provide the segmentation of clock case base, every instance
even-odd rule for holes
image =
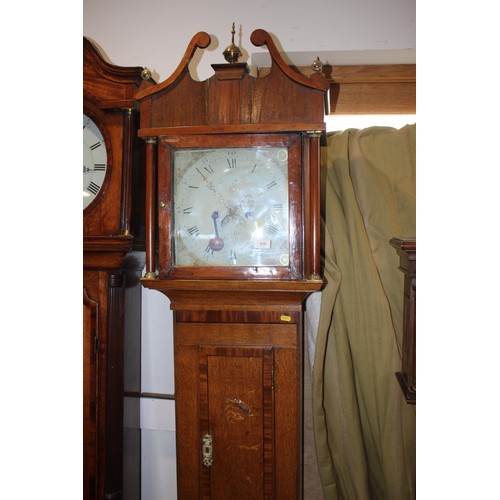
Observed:
[[[142,285],[165,294],[170,299],[174,317],[175,396],[177,421],[176,430],[178,482],[178,499],[206,498],[219,499],[239,498],[302,499],[303,302],[308,295],[322,288],[322,281],[283,282],[219,280],[207,281],[143,279]],[[211,466],[204,465],[202,459],[204,436],[211,436]]]

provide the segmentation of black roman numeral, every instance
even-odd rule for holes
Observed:
[[[97,171],[105,171],[105,164],[95,164],[94,166],[94,170]]]
[[[194,207],[189,207],[184,209],[183,210],[183,214],[191,214],[192,212],[192,208]]]
[[[227,161],[230,169],[236,168],[236,158],[227,158]]]
[[[276,180],[273,180],[273,181],[268,184],[267,183],[267,188],[268,190],[272,188],[277,185],[277,184]]]
[[[271,236],[275,236],[279,233],[279,229],[277,227],[273,226],[269,226],[267,229],[267,233],[271,235]]]
[[[89,147],[91,148],[89,149],[94,150],[101,146],[101,142],[98,142],[93,145]]]
[[[193,226],[187,230],[191,237],[196,238],[199,234],[199,228],[198,230],[197,226]]]
[[[94,183],[95,182],[90,182],[90,183],[87,189],[89,191],[95,195],[97,195],[100,189],[100,186]]]

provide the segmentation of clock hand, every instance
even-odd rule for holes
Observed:
[[[229,210],[230,208],[229,203],[227,199],[218,192],[213,183],[213,182],[208,179],[206,175],[204,175],[197,167],[196,169],[203,179],[204,182],[207,186],[216,196]]]
[[[209,242],[206,251],[212,251],[212,253],[215,251],[219,251],[223,249],[224,245],[223,239],[219,237],[217,225],[217,220],[219,217],[219,213],[216,211],[214,211],[211,216],[213,220],[214,226],[214,230],[215,236],[209,240]]]

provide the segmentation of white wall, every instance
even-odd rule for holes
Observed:
[[[249,40],[252,31],[260,27],[270,32],[289,63],[297,65],[308,65],[319,56],[324,63],[337,64],[415,63],[415,0],[290,0],[286,2],[275,0],[255,0],[248,2],[222,0],[179,2],[164,0],[137,1],[127,0],[83,0],[83,34],[96,43],[111,63],[124,66],[141,66],[150,68],[158,82],[165,80],[175,70],[193,35],[199,31],[206,31],[212,37],[212,45],[204,51],[199,51],[197,59],[191,68],[194,77],[202,80],[212,75],[210,64],[223,62],[222,51],[231,41],[231,24],[235,21],[237,34],[235,40],[251,67],[265,65],[268,59],[266,50],[252,46]],[[155,500],[175,498],[175,450],[173,401],[147,398],[141,402],[141,425],[143,437],[142,462],[142,500]],[[143,290],[142,392],[173,394],[172,322],[168,299],[158,292]]]
[[[260,27],[273,34],[276,42],[286,53],[292,63],[299,65],[309,64],[319,55],[324,62],[340,64],[348,57],[358,57],[363,54],[360,64],[366,64],[381,57],[388,62],[415,62],[415,0],[293,0],[256,0],[245,2],[230,0],[192,1],[177,2],[162,0],[138,1],[132,0],[83,0],[83,33],[99,45],[114,64],[129,66],[144,66],[153,70],[161,82],[165,80],[177,66],[192,36],[199,31],[205,31],[212,36],[212,45],[203,52],[203,59],[198,75],[201,80],[211,76],[210,64],[224,62],[221,53],[231,41],[231,24],[235,22],[237,34],[235,41],[251,64],[252,55],[266,53],[264,48],[253,47],[249,40],[252,31]]]

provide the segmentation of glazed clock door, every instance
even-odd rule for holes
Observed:
[[[160,275],[171,278],[189,278],[195,275],[218,279],[225,278],[241,279],[252,277],[293,279],[302,276],[302,256],[299,250],[302,244],[302,232],[289,229],[302,226],[302,213],[298,208],[302,206],[302,178],[300,170],[301,152],[301,136],[297,134],[276,134],[264,135],[230,134],[224,137],[212,136],[193,136],[171,141],[167,138],[160,138],[158,179],[159,193],[159,253]]]
[[[199,352],[200,382],[200,395],[202,463],[202,498],[225,499],[233,498],[253,500],[268,498],[273,498],[273,431],[274,419],[273,396],[273,348],[259,348],[217,347],[200,346]]]

